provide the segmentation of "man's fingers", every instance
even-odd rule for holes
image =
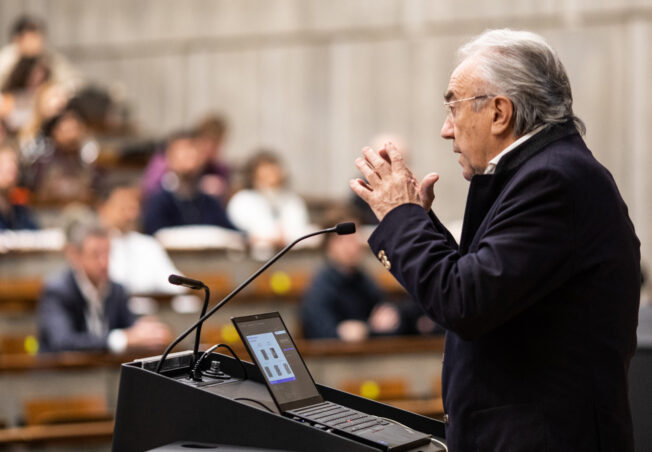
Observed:
[[[354,161],[357,167],[367,181],[372,185],[380,181],[380,177],[376,170],[369,166],[368,161],[361,157],[359,157]]]
[[[373,190],[367,183],[360,179],[353,179],[349,181],[350,187],[354,193],[361,197],[364,201],[368,203],[369,197]]]
[[[405,168],[405,164],[404,160],[403,155],[391,142],[385,143],[385,150],[388,157],[391,162],[391,164],[394,168],[399,169]]]
[[[380,156],[378,152],[369,147],[364,147],[362,152],[366,160],[370,166],[377,173],[381,176],[388,174],[392,170],[386,159]]]
[[[419,195],[424,208],[429,211],[435,198],[434,191],[434,185],[438,180],[440,176],[436,173],[430,173],[424,177],[419,187]]]

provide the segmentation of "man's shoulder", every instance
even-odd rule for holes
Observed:
[[[40,296],[52,299],[59,299],[68,303],[73,303],[82,298],[81,294],[78,288],[71,269],[68,268],[60,272],[49,276],[44,283]]]
[[[127,302],[129,297],[127,289],[121,284],[112,280],[109,280],[109,293],[108,297],[117,300]]]
[[[578,133],[555,141],[549,144],[539,152],[523,163],[522,167],[516,172],[519,177],[530,176],[531,173],[546,174],[559,180],[574,184],[582,184],[598,178],[609,178],[610,174],[604,166],[597,161]]]
[[[44,289],[57,290],[63,290],[73,288],[75,283],[70,267],[57,273],[52,274],[47,277],[43,285]]]

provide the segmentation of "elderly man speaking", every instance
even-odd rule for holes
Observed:
[[[461,239],[459,245],[431,210],[437,174],[431,173],[418,183],[391,142],[382,149],[365,148],[355,163],[366,180],[351,180],[351,188],[370,205],[381,222],[368,241],[376,256],[432,318],[447,330],[443,377],[446,436],[451,451],[633,451],[633,440],[627,393],[627,371],[634,348],[640,277],[640,244],[611,174],[597,162],[581,138],[585,126],[573,113],[570,83],[558,56],[540,36],[527,32],[493,29],[459,49],[459,64],[454,70],[445,94],[446,119],[441,131],[442,138],[451,139],[465,178],[470,181]]]

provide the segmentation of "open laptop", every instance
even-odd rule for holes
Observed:
[[[382,449],[386,451],[402,451],[430,443],[431,436],[414,430],[390,420],[370,415],[324,400],[320,394],[279,313],[269,313],[233,318],[231,319],[248,351],[261,371],[271,394],[280,412],[285,415],[294,419],[309,423],[315,427],[345,436]]]

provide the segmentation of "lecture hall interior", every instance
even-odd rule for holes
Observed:
[[[652,45],[652,3],[648,0],[506,0],[487,2],[476,0],[1,0],[0,5],[0,449],[12,451],[112,451],[123,364],[158,355],[203,314],[204,287],[170,284],[172,273],[203,282],[210,289],[209,310],[294,239],[343,222],[355,222],[355,235],[322,234],[301,241],[202,324],[199,350],[226,343],[243,361],[253,361],[230,318],[279,311],[315,383],[447,424],[441,378],[447,332],[411,296],[390,272],[395,261],[371,250],[367,242],[379,223],[373,211],[348,185],[360,175],[355,163],[365,145],[378,150],[391,141],[419,181],[432,170],[438,173],[433,211],[456,240],[461,240],[469,187],[451,143],[439,136],[448,116],[442,104],[460,46],[489,29],[527,30],[542,36],[560,56],[573,89],[574,111],[586,126],[585,142],[595,157],[614,177],[640,241],[641,288],[638,344],[630,365],[629,385],[636,451],[652,451],[652,297],[648,275],[652,260]],[[194,331],[171,351],[182,352],[194,349]],[[232,355],[222,346],[214,352]]]

